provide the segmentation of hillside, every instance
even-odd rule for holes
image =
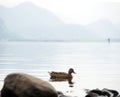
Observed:
[[[30,40],[49,41],[99,41],[104,40],[108,38],[116,39],[119,40],[120,38],[120,30],[118,24],[117,26],[113,24],[109,21],[103,20],[101,22],[101,20],[89,25],[85,26],[74,24],[66,24],[59,19],[55,14],[46,9],[38,7],[30,2],[26,2],[11,8],[3,7],[5,6],[0,6],[0,17],[3,22],[0,25],[3,27],[1,28],[0,29],[0,33],[4,33],[5,34],[1,34],[0,38],[7,39],[5,38],[6,36],[8,40]]]

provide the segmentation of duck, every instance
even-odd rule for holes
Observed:
[[[70,68],[68,71],[68,73],[64,72],[54,72],[56,71],[49,72],[50,78],[51,79],[66,79],[74,77],[72,75],[72,73],[76,74],[75,73],[73,68]]]

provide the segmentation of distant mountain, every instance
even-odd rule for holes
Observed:
[[[6,38],[4,32],[5,34],[5,29],[6,29],[5,25],[2,19],[0,19],[0,39],[5,38]]]
[[[7,28],[3,20],[0,18],[0,40],[13,40],[20,39],[20,36],[18,35],[15,34],[17,33],[11,33],[11,31],[7,29]]]
[[[45,26],[51,27],[49,26],[54,26],[58,25],[63,24],[56,16],[49,11],[46,10],[35,6],[35,5],[29,2],[26,2],[24,3],[12,8],[8,8],[2,7],[2,10],[0,10],[1,11],[0,14],[1,12],[0,16],[5,22],[8,28],[9,29],[14,32],[14,31],[18,31],[21,30],[21,32],[27,30],[32,29],[30,30],[35,29],[42,27],[40,28],[43,28]]]
[[[112,38],[116,38],[118,39],[120,35],[119,36],[119,32],[120,30],[117,30],[116,26],[112,24],[108,21],[99,21],[95,23],[85,26],[78,25],[72,24],[66,24],[60,20],[57,16],[48,10],[38,7],[32,3],[30,2],[26,2],[11,8],[3,7],[5,6],[0,6],[0,18],[5,22],[0,25],[4,26],[5,24],[6,33],[10,33],[11,34],[6,34],[7,38],[8,36],[10,40],[31,40],[50,41],[95,41],[104,40],[109,37]],[[5,38],[3,36],[2,33],[0,38]],[[2,32],[4,32],[3,30]]]
[[[102,39],[103,39],[107,38],[105,39],[110,38],[114,40],[116,40],[114,39],[120,40],[120,28],[119,30],[120,26],[120,25],[116,25],[111,22],[108,20],[103,19],[105,20],[100,20],[95,22],[91,24],[86,26],[87,29],[92,31],[92,32],[97,35]]]
[[[0,40],[8,40],[12,35],[9,33],[8,32],[7,28],[3,20],[0,18]]]
[[[8,29],[12,32],[17,33],[15,34],[20,35],[24,38],[22,39],[35,40],[57,40],[64,41],[68,40],[70,41],[84,40],[88,39],[86,40],[92,39],[93,41],[93,35],[83,27],[79,25],[68,25],[62,22],[56,15],[49,11],[45,9],[41,8],[40,8],[29,2],[26,2],[12,8],[0,7],[0,14],[1,12],[0,17],[5,21],[5,25],[6,23]]]

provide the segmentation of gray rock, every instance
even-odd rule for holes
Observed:
[[[105,88],[101,90],[97,89],[90,90],[88,89],[85,90],[87,94],[85,97],[119,97],[119,92],[115,90]]]
[[[1,97],[57,97],[57,92],[52,85],[47,82],[32,76],[27,74],[17,73],[13,73],[15,74],[10,74],[5,78],[3,87],[1,91]]]

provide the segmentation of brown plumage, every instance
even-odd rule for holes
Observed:
[[[49,72],[51,79],[60,78],[61,79],[65,79],[72,78],[72,73],[75,73],[73,68],[70,68],[68,71],[68,73],[62,72],[54,72],[56,71]]]

